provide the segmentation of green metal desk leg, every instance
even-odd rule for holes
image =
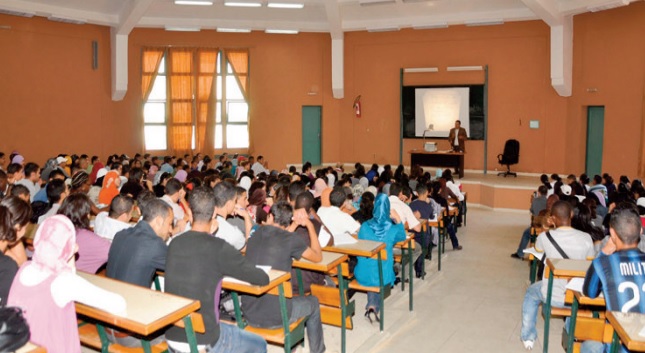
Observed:
[[[543,306],[544,306],[544,318],[545,322],[544,329],[543,352],[548,353],[549,331],[550,326],[551,310],[551,304],[553,285],[553,273],[551,270],[549,273],[547,294],[546,301]]]
[[[142,347],[144,351],[144,353],[151,353],[151,349],[150,342],[142,339],[141,341]]]
[[[104,326],[100,324],[96,324],[97,329],[101,343],[101,352],[104,353],[108,353],[109,351],[109,347],[110,343],[106,334]]]
[[[190,316],[186,316],[183,320],[185,326],[185,330],[187,338],[187,343],[189,344],[191,353],[198,353],[197,342],[195,334]]]
[[[438,260],[438,271],[441,271],[441,261],[442,255],[441,257],[442,251],[441,252],[442,247],[443,229],[443,227],[438,227],[438,229],[439,237],[437,246],[438,252],[437,256]]]
[[[341,318],[341,353],[345,353],[346,349],[346,310],[345,285],[344,278],[342,274],[342,265],[338,263],[337,267],[338,279],[338,285],[340,294]]]
[[[536,278],[537,264],[538,259],[534,257],[532,261],[531,262],[530,268],[529,279],[531,284],[535,283]]]
[[[286,298],[284,292],[284,283],[281,283],[278,287],[279,295],[279,299],[282,319],[285,338],[284,341],[284,347],[285,353],[291,353],[292,343],[289,327],[289,319],[287,315],[287,311]]]
[[[573,345],[575,337],[575,331],[577,318],[577,314],[579,305],[578,299],[574,296],[574,300],[572,305],[569,332],[566,351],[568,353],[572,353],[573,351]]]
[[[405,291],[406,272],[405,259],[405,249],[401,249],[401,290],[404,291]]]
[[[239,297],[237,293],[238,292],[232,291],[231,294],[234,306],[235,316],[237,325],[240,329],[244,329],[246,325],[245,324],[243,320],[240,306]]]
[[[410,282],[409,291],[409,311],[413,311],[413,284],[414,280],[413,273],[413,256],[412,245],[411,243],[409,247],[408,245],[408,251],[409,273]],[[411,240],[412,243],[415,240]]]
[[[299,296],[303,297],[305,295],[304,290],[304,286],[302,276],[302,272],[300,268],[296,268],[296,272],[298,287]]]
[[[620,348],[620,340],[616,330],[614,330],[611,347],[610,349],[610,353],[618,353]]]
[[[383,273],[383,267],[381,255],[380,250],[377,256],[378,265],[379,281],[380,300],[379,298],[380,304],[380,332],[383,332],[384,328],[384,299],[385,293]]]

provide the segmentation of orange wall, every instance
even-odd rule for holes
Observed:
[[[109,28],[99,26],[59,24],[40,18],[29,19],[0,15],[0,25],[12,27],[0,30],[0,78],[0,105],[1,109],[0,150],[6,152],[17,148],[31,160],[42,161],[47,156],[60,152],[82,152],[92,154],[143,152],[140,81],[141,47],[163,45],[249,48],[251,68],[251,152],[266,155],[272,167],[301,162],[301,107],[306,104],[323,106],[322,156],[324,162],[356,162],[399,163],[399,100],[400,68],[438,66],[442,72],[413,77],[406,75],[406,84],[482,83],[483,73],[445,73],[445,66],[489,65],[489,131],[488,154],[484,156],[483,141],[470,141],[467,146],[466,169],[482,169],[486,157],[489,171],[497,167],[496,155],[502,151],[505,140],[517,137],[521,142],[520,162],[513,170],[525,172],[582,173],[584,166],[586,105],[602,105],[606,107],[603,169],[614,174],[636,174],[640,154],[645,76],[645,2],[636,2],[624,8],[576,16],[574,20],[574,58],[573,97],[559,97],[550,85],[549,29],[542,21],[514,22],[498,26],[476,27],[454,26],[446,29],[416,30],[382,33],[350,32],[345,34],[345,99],[337,100],[331,96],[331,48],[329,34],[309,33],[296,35],[226,34],[207,31],[196,33],[167,32],[155,29],[135,29],[129,37],[129,90],[123,102],[112,102],[110,96]],[[91,70],[91,40],[99,42],[99,70]],[[352,103],[357,94],[362,96],[363,116],[359,119],[353,116]],[[409,161],[408,150],[422,147],[421,141],[412,139],[404,142],[404,162]],[[540,119],[540,130],[528,129],[528,120]],[[313,96],[306,95],[316,85],[319,93]],[[597,93],[588,93],[587,88],[597,88]]]

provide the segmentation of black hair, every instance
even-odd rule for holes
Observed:
[[[546,195],[548,192],[548,190],[546,186],[544,185],[540,185],[538,188],[538,193],[541,195]]]
[[[194,222],[209,222],[213,218],[215,205],[215,193],[213,189],[207,186],[198,186],[191,191],[188,200],[193,217]]]
[[[25,165],[24,170],[25,176],[28,177],[33,173],[34,173],[38,172],[39,168],[38,164],[31,162],[30,162]]]
[[[147,189],[143,189],[139,194],[136,199],[139,210],[142,211],[150,200],[157,199],[156,195],[151,191]]]
[[[17,233],[15,227],[12,226],[11,218],[12,216],[10,210],[4,206],[0,206],[0,241],[14,242],[17,237]]]
[[[14,184],[11,188],[10,195],[18,197],[18,196],[23,195],[30,195],[30,191],[29,190],[26,186],[19,184],[15,185]]]
[[[621,241],[627,245],[633,245],[638,243],[640,237],[642,225],[638,211],[633,204],[625,203],[619,203],[611,213],[610,226],[617,234]]]
[[[51,181],[47,184],[46,191],[47,197],[50,204],[54,204],[59,202],[62,194],[66,191],[66,186],[64,180],[56,179]]]
[[[49,180],[53,180],[57,177],[60,177],[65,178],[65,175],[62,170],[58,169],[55,169],[51,171],[48,178]]]
[[[235,199],[236,195],[235,185],[227,181],[222,181],[216,185],[213,189],[214,191],[214,195],[215,207],[221,208],[229,201]]]
[[[129,181],[137,183],[140,183],[143,177],[143,170],[140,168],[133,168],[130,170],[129,177]]]
[[[347,196],[343,188],[334,188],[330,195],[330,201],[331,205],[337,207],[341,207],[347,199]]]
[[[133,198],[129,196],[121,194],[119,194],[113,198],[110,204],[108,217],[115,219],[125,213],[131,213],[134,203]]]
[[[552,189],[552,185],[550,184],[548,176],[546,174],[542,174],[540,178],[541,183],[546,187],[547,187],[547,190]]]
[[[172,179],[169,179],[165,186],[165,194],[168,195],[172,195],[180,191],[183,187],[180,181],[174,178],[170,178]]]
[[[88,196],[83,193],[75,193],[65,199],[57,213],[64,215],[71,220],[76,229],[90,229],[90,222],[89,217],[91,210],[91,202]]]
[[[416,189],[417,195],[421,195],[427,193],[428,191],[428,190],[427,186],[423,183],[418,183]]]
[[[398,183],[393,183],[390,185],[389,194],[391,196],[398,196],[402,191],[402,186]]]
[[[17,172],[20,172],[23,168],[21,164],[15,163],[11,163],[7,168],[7,173],[9,174],[13,174]]]
[[[375,195],[371,192],[367,191],[362,194],[360,202],[360,207],[358,212],[362,215],[363,222],[372,218],[373,218],[373,211],[374,207]]]
[[[295,181],[289,185],[289,198],[291,201],[295,201],[297,197],[297,196],[306,191],[306,185],[301,181]]]
[[[31,218],[32,214],[32,210],[28,202],[17,197],[13,196],[7,196],[0,202],[0,206],[1,205],[8,208],[11,214],[11,226],[15,228],[19,226],[20,227],[26,226]]]
[[[274,222],[283,227],[288,227],[291,223],[293,215],[293,207],[287,202],[281,201],[273,204],[270,210],[270,214],[274,216]]]
[[[299,209],[303,208],[307,211],[305,212],[310,212],[314,202],[314,198],[312,194],[309,192],[304,191],[296,196],[295,201],[295,209]]]
[[[172,211],[172,207],[165,202],[159,199],[152,199],[147,202],[145,206],[142,210],[143,220],[149,223],[155,219],[159,217],[165,219],[169,216]]]

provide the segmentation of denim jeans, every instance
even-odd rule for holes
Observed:
[[[296,321],[300,318],[308,316],[308,318],[305,324],[307,337],[311,353],[322,353],[326,351],[324,340],[320,311],[319,300],[314,296],[307,296],[303,297],[295,297],[291,299],[292,305],[292,312],[290,318],[290,324]]]
[[[459,245],[458,238],[457,240],[456,234],[456,230],[454,224],[450,223],[449,223],[447,227],[447,231],[451,241],[453,249],[457,248]]]
[[[367,292],[367,303],[365,308],[366,310],[370,308],[371,307],[373,307],[377,313],[379,312],[380,308],[380,294],[378,293],[371,292]]]
[[[609,344],[605,345],[601,342],[597,341],[587,340],[582,343],[580,351],[582,353],[598,353],[609,352],[610,346]],[[605,351],[605,346],[606,346],[606,350]]]
[[[524,256],[524,252],[522,251],[526,248],[530,241],[531,233],[531,227],[527,227],[524,231],[518,247],[516,254],[521,258],[525,257]]]
[[[527,288],[522,309],[522,315],[521,338],[523,342],[528,340],[533,341],[537,340],[537,331],[536,326],[538,311],[540,304],[544,304],[546,300],[541,291],[542,285],[542,281],[538,281]],[[560,302],[552,302],[552,307],[564,307],[564,303]]]
[[[210,353],[267,353],[267,343],[263,338],[257,335],[240,329],[236,326],[227,324],[220,323],[220,335],[218,341],[212,346],[208,344],[205,348],[205,352]],[[173,353],[183,353],[168,346],[168,352]]]

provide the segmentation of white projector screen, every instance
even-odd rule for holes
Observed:
[[[465,129],[470,137],[469,124],[469,87],[457,87],[455,88],[419,88],[415,89],[415,136],[419,137],[423,137],[426,130],[432,125],[431,131],[426,132],[426,137],[448,137],[450,129],[454,127],[456,119],[461,121],[461,127]]]

